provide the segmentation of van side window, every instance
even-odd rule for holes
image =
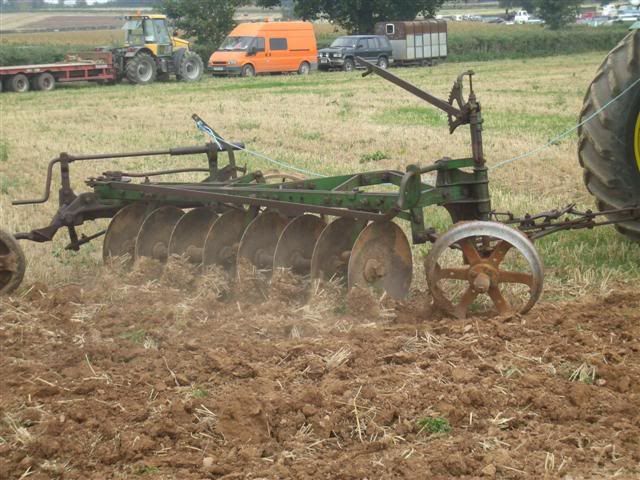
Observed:
[[[285,38],[270,38],[269,40],[270,46],[270,50],[274,51],[275,50],[287,50],[288,48],[287,39]]]
[[[367,38],[368,46],[369,50],[374,50],[379,49],[379,46],[376,38],[369,38],[368,40]]]
[[[265,41],[264,37],[256,37],[254,41],[254,43],[257,52],[264,52],[265,50]]]
[[[395,25],[393,24],[386,24],[386,34],[391,35],[395,34]]]

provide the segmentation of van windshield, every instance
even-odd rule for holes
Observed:
[[[350,47],[355,48],[357,39],[352,37],[340,37],[338,38],[332,42],[331,47]]]
[[[247,50],[253,41],[256,37],[247,36],[243,36],[235,37],[230,36],[225,39],[219,49],[223,51],[243,51]]]

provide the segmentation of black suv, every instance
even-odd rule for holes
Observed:
[[[353,35],[339,37],[332,42],[331,47],[320,49],[318,53],[318,66],[319,70],[340,69],[347,71],[352,71],[356,66],[355,57],[359,56],[370,62],[375,63],[382,68],[387,68],[393,61],[391,44],[385,36],[369,35]]]

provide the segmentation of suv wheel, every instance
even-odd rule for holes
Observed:
[[[355,69],[355,65],[353,59],[351,58],[347,58],[344,60],[343,69],[346,72],[350,72],[354,70]]]
[[[389,63],[387,57],[383,56],[382,56],[380,57],[379,58],[377,64],[381,69],[387,69],[389,65]]]

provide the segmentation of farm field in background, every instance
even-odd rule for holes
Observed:
[[[398,304],[357,289],[346,295],[331,283],[311,292],[305,283],[284,275],[268,286],[254,279],[235,285],[218,270],[201,275],[188,266],[172,263],[165,271],[141,261],[132,272],[103,269],[99,240],[74,253],[66,251],[63,232],[50,244],[23,243],[29,263],[26,281],[12,298],[0,298],[0,478],[89,478],[342,478],[545,478],[638,477],[640,457],[637,428],[640,423],[640,366],[637,361],[640,333],[640,249],[607,226],[596,230],[561,233],[535,243],[547,268],[543,301],[525,316],[452,320],[431,309],[421,264],[429,246],[414,247],[414,280],[409,300]],[[47,224],[56,210],[55,197],[44,205],[11,207],[10,200],[41,196],[47,163],[61,152],[73,154],[150,150],[201,144],[208,140],[194,126],[190,115],[197,112],[223,136],[269,156],[316,173],[333,174],[430,164],[440,158],[469,156],[467,129],[449,135],[445,116],[381,78],[340,73],[232,79],[208,78],[193,84],[170,82],[142,86],[68,85],[47,93],[0,94],[0,227],[16,233]],[[585,91],[606,52],[534,59],[442,64],[433,68],[398,68],[394,73],[445,99],[458,73],[475,69],[474,88],[483,106],[485,151],[489,166],[534,149],[576,124]],[[493,208],[518,214],[547,210],[574,202],[589,208],[594,204],[582,183],[575,136],[534,156],[490,172]],[[84,192],[84,179],[108,170],[151,170],[204,165],[201,156],[71,164],[73,188]],[[450,224],[444,208],[428,208],[425,218],[441,231]],[[279,167],[242,153],[237,162],[266,172]],[[107,224],[93,222],[79,231],[91,235]]]

